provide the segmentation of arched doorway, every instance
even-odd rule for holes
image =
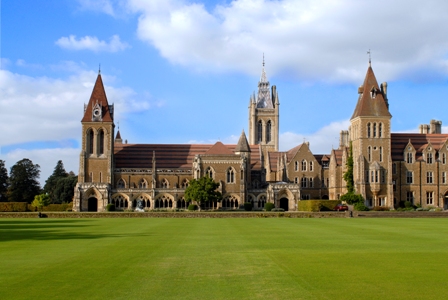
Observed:
[[[98,202],[97,198],[93,197],[90,197],[88,200],[88,211],[91,212],[97,212],[98,210]]]
[[[290,210],[289,209],[289,199],[287,198],[281,198],[280,201],[280,208],[282,208],[286,211]]]

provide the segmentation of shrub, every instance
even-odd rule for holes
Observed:
[[[188,210],[190,211],[194,211],[198,209],[197,205],[195,204],[191,204],[188,206]]]
[[[265,203],[264,209],[267,211],[271,211],[274,207],[275,209],[275,205],[273,203],[269,202]]]
[[[29,205],[25,202],[1,202],[0,205],[0,211],[3,212],[26,212],[28,209]]]
[[[106,211],[110,211],[108,212],[112,211],[115,211],[115,204],[110,203],[110,205],[109,203],[106,207]]]
[[[342,202],[338,200],[302,200],[298,202],[298,210],[301,211],[310,211],[314,212],[323,211],[329,211],[333,210],[336,205]]]
[[[341,201],[345,201],[347,204],[352,205],[357,204],[355,203],[360,203],[364,202],[364,199],[361,194],[347,193],[343,195],[340,198]]]
[[[354,209],[357,211],[369,211],[369,208],[367,206],[366,207],[364,203],[360,202],[359,202],[354,205]]]
[[[404,207],[407,208],[411,208],[412,207],[413,209],[413,206],[411,202],[409,201],[405,201],[404,203]]]
[[[371,210],[376,211],[390,211],[389,207],[383,206],[376,206]]]
[[[251,211],[252,209],[252,203],[250,202],[245,202],[244,205],[244,210],[247,211]]]
[[[270,210],[273,212],[282,212],[286,211],[282,208],[274,208]]]

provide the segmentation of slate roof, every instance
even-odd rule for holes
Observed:
[[[431,134],[409,133],[391,133],[391,153],[393,161],[397,161],[404,160],[404,152],[405,148],[410,141],[416,151],[416,160],[421,159],[422,155],[422,152],[430,143],[436,151],[440,150],[443,145],[448,138],[448,134]]]

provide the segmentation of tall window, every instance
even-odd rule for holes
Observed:
[[[426,161],[428,164],[432,164],[432,153],[428,152],[426,155]]]
[[[139,183],[139,188],[142,189],[146,189],[147,187],[147,181],[145,179],[141,179],[141,181]]]
[[[227,183],[234,183],[235,181],[234,174],[234,170],[231,168],[230,167],[227,171]]]
[[[386,181],[386,174],[385,170],[381,170],[381,183],[385,183]]]
[[[379,132],[379,136],[381,139],[382,135],[382,123],[379,123],[378,134]]]
[[[406,162],[409,163],[413,163],[413,153],[409,152],[408,152],[406,156]]]
[[[90,130],[88,134],[88,152],[89,154],[93,154],[94,142],[94,134],[93,130]]]
[[[412,171],[406,171],[406,183],[408,184],[412,184],[413,182],[413,175]]]
[[[302,188],[306,188],[307,186],[307,180],[304,176],[301,180],[301,186]]]
[[[377,135],[376,129],[377,131],[377,126],[376,125],[378,124],[374,123],[373,124],[373,137],[376,137]]]
[[[269,143],[271,140],[271,121],[269,120],[266,125],[266,143]]]
[[[189,183],[187,179],[184,179],[182,182],[182,188],[187,188],[189,185]]]
[[[306,160],[302,160],[301,165],[301,171],[306,171],[307,169],[307,164]]]
[[[412,191],[408,191],[407,194],[407,196],[406,200],[412,204],[414,203],[414,196]]]
[[[428,204],[433,204],[433,192],[426,192],[427,205]]]
[[[428,171],[427,174],[427,182],[428,184],[432,184],[433,182],[433,173],[432,171]]]
[[[446,153],[442,153],[442,164],[446,164]]]
[[[442,172],[442,183],[445,184],[446,182],[446,172]]]
[[[213,178],[213,169],[212,171],[211,167],[208,167],[205,172],[205,175],[211,178]]]
[[[381,163],[383,160],[383,147],[379,147],[379,155],[380,159],[379,159]]]
[[[257,132],[258,138],[258,142],[262,142],[262,131],[263,127],[261,119],[259,122],[258,120],[258,128]]]
[[[371,125],[369,122],[367,125],[367,137],[370,138],[371,136]]]
[[[309,178],[309,187],[312,188],[313,188],[313,178],[311,178],[313,177]]]
[[[368,161],[371,162],[372,157],[371,148],[369,145],[367,151],[368,149]]]
[[[295,161],[294,167],[295,171],[298,171],[299,169],[299,162],[297,161]]]
[[[313,163],[311,160],[309,163],[309,171],[312,172],[313,170]]]
[[[99,155],[105,154],[104,153],[104,131],[101,129],[99,132],[98,136],[98,140],[99,146],[98,144],[99,150]]]

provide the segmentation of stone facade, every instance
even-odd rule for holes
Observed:
[[[188,206],[184,198],[185,190],[192,179],[209,176],[221,184],[219,189],[224,198],[219,202],[208,203],[202,208],[233,210],[241,208],[244,202],[252,202],[254,210],[262,210],[266,202],[273,202],[277,206],[292,211],[297,210],[298,202],[310,199],[337,199],[347,191],[343,177],[351,146],[354,162],[354,174],[355,190],[365,198],[367,207],[386,206],[393,209],[403,200],[424,206],[434,206],[448,209],[448,134],[441,134],[441,122],[432,120],[429,125],[420,125],[420,133],[392,133],[386,82],[378,85],[370,62],[364,82],[358,89],[358,99],[348,130],[341,131],[339,147],[326,154],[312,154],[309,143],[304,143],[286,151],[279,151],[279,99],[276,86],[271,87],[266,75],[263,62],[262,76],[258,84],[258,93],[251,96],[249,103],[249,140],[243,130],[237,145],[225,145],[220,142],[211,144],[124,144],[119,131],[114,133],[113,105],[109,105],[100,74],[97,79],[89,102],[85,107],[82,123],[82,150],[80,156],[79,181],[75,189],[74,211],[104,211],[107,203],[114,203],[118,209],[133,209],[139,199],[143,202],[145,210],[160,209],[184,209]]]

